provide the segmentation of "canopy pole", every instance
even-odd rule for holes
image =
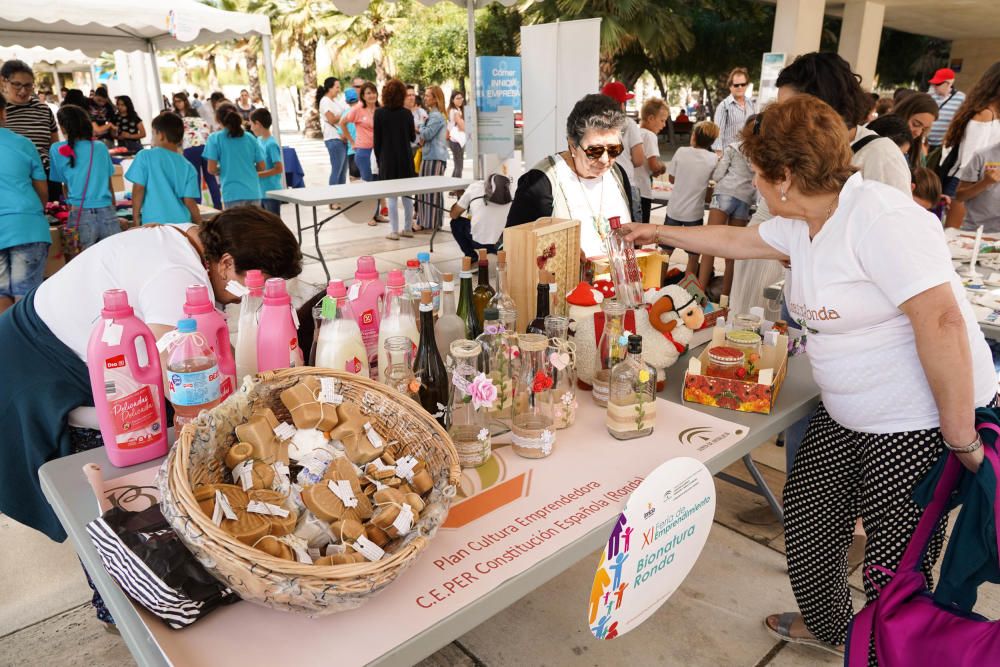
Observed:
[[[467,92],[467,103],[471,97],[471,104],[467,104],[466,123],[467,144],[473,157],[473,178],[479,181],[482,177],[478,152],[477,109],[476,59],[475,20],[475,8],[476,0],[467,0],[468,44],[470,88]]]
[[[50,100],[57,104],[61,104],[61,96],[62,88],[59,75],[58,64],[53,63],[52,67],[53,85],[53,92],[55,96],[55,100]]]
[[[162,93],[160,79],[160,73],[157,60],[157,51],[154,41],[148,40],[148,50],[151,58],[153,82],[155,93],[155,101],[151,108],[154,115],[158,115],[163,109]]]
[[[270,35],[262,35],[262,48],[264,57],[265,73],[267,82],[268,96],[270,100],[272,119],[272,135],[280,147],[282,146],[280,128],[279,109],[274,76]],[[286,173],[280,174],[283,186],[287,186]]]

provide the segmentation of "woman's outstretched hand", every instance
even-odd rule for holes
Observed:
[[[642,245],[652,244],[657,242],[657,232],[660,228],[659,224],[627,223],[620,228],[627,232],[625,239],[626,241],[636,243]]]

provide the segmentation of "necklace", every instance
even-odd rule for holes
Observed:
[[[599,211],[595,212],[588,194],[580,177],[575,168],[571,163],[567,163],[577,180],[580,187],[583,198],[592,217],[594,226],[599,236],[603,241],[606,237],[606,233],[605,226],[599,216],[603,211],[603,207],[605,184],[605,180],[602,174],[601,179],[601,186],[598,210]]]

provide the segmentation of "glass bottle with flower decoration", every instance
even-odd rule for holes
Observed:
[[[627,350],[627,339],[625,335],[624,320],[626,309],[624,305],[616,299],[606,299],[601,306],[604,318],[604,325],[597,349],[600,365],[594,376],[592,384],[593,388],[592,393],[594,401],[603,407],[608,404],[608,390],[611,371],[614,366],[625,358]]]
[[[419,400],[418,392],[420,384],[413,370],[414,354],[414,348],[412,342],[407,336],[392,336],[384,341],[385,354],[388,362],[384,375],[379,379],[385,384],[398,392],[415,400]]]
[[[484,310],[484,332],[476,339],[482,346],[481,364],[482,368],[493,382],[497,391],[497,398],[490,411],[489,427],[493,437],[510,431],[512,416],[514,369],[517,360],[516,333],[501,320],[501,314],[497,308],[490,306]]]
[[[452,374],[452,384],[449,434],[458,453],[460,465],[464,468],[476,467],[486,462],[491,452],[491,441],[487,415],[497,399],[497,389],[492,380],[483,370],[481,361],[482,345],[479,341],[457,340],[452,343],[450,352],[455,365]]]
[[[517,337],[520,354],[520,365],[514,391],[514,413],[512,427],[512,448],[516,454],[528,458],[542,458],[551,454],[555,441],[555,428],[553,422],[553,382],[550,365],[547,358],[548,340],[543,334],[522,334]]]
[[[548,360],[552,368],[553,388],[553,421],[556,429],[564,429],[574,424],[577,406],[576,389],[576,350],[575,343],[568,340],[569,319],[563,316],[551,315],[545,318],[546,333],[549,339]]]
[[[656,412],[655,394],[656,372],[653,367],[642,361],[642,337],[636,334],[628,335],[627,357],[613,367],[610,380],[606,422],[609,433],[617,439],[624,440],[647,436],[653,432]]]

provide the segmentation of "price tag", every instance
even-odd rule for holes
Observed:
[[[233,479],[239,481],[244,491],[250,490],[253,486],[252,472],[253,468],[253,459],[248,459],[236,465],[232,470]]]
[[[157,342],[156,346],[159,353],[165,352],[170,345],[178,338],[182,335],[180,332],[175,329],[164,334]]]
[[[397,460],[396,465],[396,475],[405,479],[409,482],[413,482],[414,470],[418,462],[413,456],[407,455]]]
[[[237,517],[226,497],[221,491],[217,490],[215,496],[215,508],[213,512],[212,520],[215,525],[220,527],[223,518],[235,521]]]
[[[413,522],[414,516],[412,508],[409,504],[404,503],[397,517],[393,522],[392,526],[397,530],[400,535],[405,535],[411,530]]]
[[[365,536],[360,536],[351,546],[357,551],[364,555],[367,560],[372,561],[377,561],[381,559],[385,552],[382,548],[372,542]]]
[[[322,403],[326,403],[336,405],[341,405],[344,401],[344,396],[338,393],[339,385],[339,381],[333,378],[324,377],[320,379],[321,387],[318,400]]]
[[[350,286],[348,294],[348,298],[350,301],[354,301],[358,299],[360,294],[360,283],[356,282]]]
[[[238,298],[242,299],[242,297],[249,293],[249,289],[239,282],[231,279],[226,286],[226,291]]]
[[[120,344],[123,331],[123,327],[112,320],[114,319],[105,319],[104,323],[105,325],[101,340],[108,345],[116,345]]]
[[[284,518],[289,516],[289,511],[279,506],[255,500],[251,500],[248,504],[247,508],[248,512],[280,517]]]
[[[276,539],[291,548],[295,554],[297,562],[307,564],[313,564],[313,558],[305,540],[294,535],[286,535]]]
[[[274,434],[281,440],[286,440],[290,439],[295,435],[296,431],[295,427],[286,422],[281,422],[278,426],[273,429]]]
[[[328,480],[328,488],[339,498],[346,508],[354,508],[358,506],[358,501],[348,480]]]
[[[389,487],[378,480],[370,476],[366,476],[367,480],[375,485],[376,491],[380,491]]]
[[[364,429],[370,442],[375,448],[380,449],[384,448],[384,442],[382,438],[372,426],[369,421],[364,424]]]

